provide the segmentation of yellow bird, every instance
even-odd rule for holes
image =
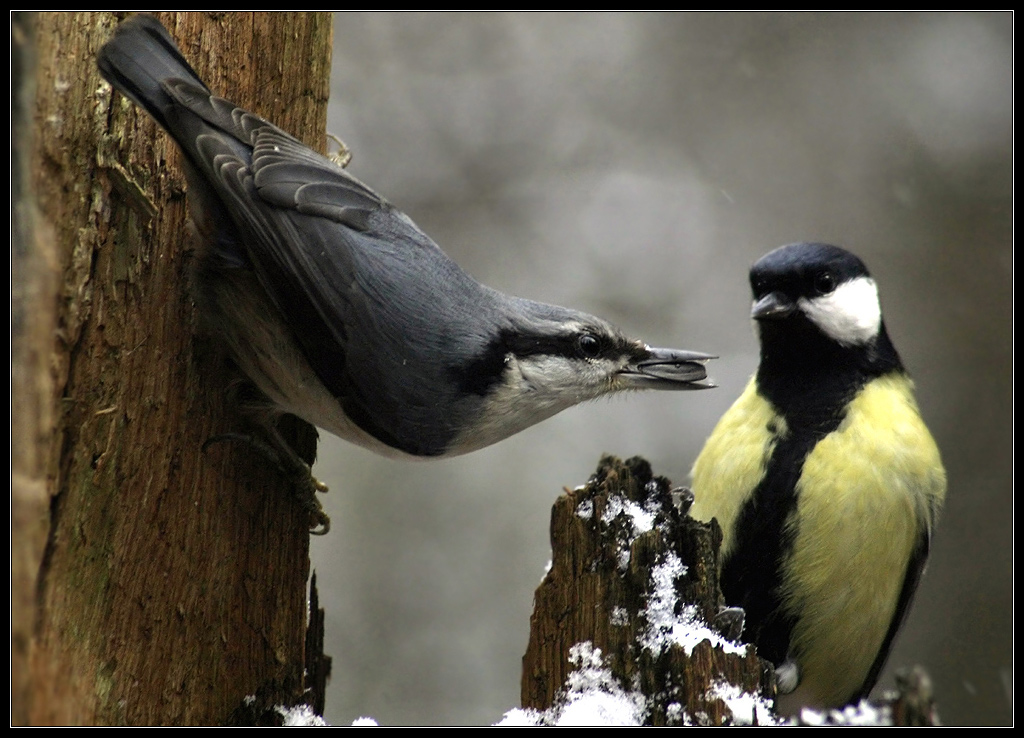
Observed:
[[[945,495],[946,477],[936,444],[920,416],[910,380],[883,324],[876,284],[859,258],[840,248],[824,244],[802,243],[779,247],[752,266],[753,316],[760,341],[760,366],[741,396],[720,420],[693,466],[694,518],[717,519],[723,530],[722,588],[727,604],[745,610],[744,640],[755,644],[760,655],[775,664],[782,713],[803,707],[839,707],[866,697],[875,683],[909,607],[927,559],[932,532]]]

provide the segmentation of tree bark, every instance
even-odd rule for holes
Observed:
[[[271,694],[284,705],[301,702],[307,613],[308,521],[283,476],[268,461],[241,444],[217,444],[204,454],[204,440],[240,426],[225,395],[231,378],[212,343],[202,337],[188,282],[193,250],[188,238],[181,157],[172,141],[148,116],[100,80],[94,56],[121,18],[117,14],[40,14],[34,157],[35,189],[42,218],[53,226],[62,280],[51,300],[57,307],[57,339],[48,357],[54,386],[48,404],[56,414],[45,464],[50,503],[49,531],[35,589],[35,627],[25,713],[34,724],[223,724],[249,694]],[[212,90],[323,150],[332,24],[329,14],[161,14],[161,19]],[[300,423],[292,431],[301,453],[313,457],[316,431]]]

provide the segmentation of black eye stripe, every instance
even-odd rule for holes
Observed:
[[[449,376],[455,381],[462,392],[483,395],[487,394],[495,385],[499,384],[506,369],[506,358],[511,354],[521,360],[533,357],[554,356],[575,360],[620,359],[627,355],[633,360],[641,360],[646,357],[646,349],[641,344],[596,330],[583,329],[554,335],[518,333],[510,330],[501,331],[480,353],[468,362],[448,367]]]
[[[582,358],[592,360],[607,358],[613,359],[626,355],[632,355],[637,348],[633,343],[614,334],[610,335],[605,331],[584,328],[579,330],[553,335],[538,335],[503,333],[498,343],[504,352],[513,354],[521,358],[536,356],[558,356],[570,359],[578,359]]]

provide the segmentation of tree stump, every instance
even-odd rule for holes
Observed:
[[[637,457],[624,462],[610,456],[602,459],[595,475],[586,485],[562,495],[553,506],[551,525],[553,562],[536,594],[529,645],[523,661],[522,702],[524,707],[543,711],[571,699],[564,688],[571,677],[603,666],[608,691],[618,691],[636,705],[636,720],[649,725],[701,725],[754,724],[765,721],[774,689],[771,666],[757,658],[753,646],[739,646],[706,624],[716,622],[724,604],[718,584],[718,553],[722,535],[717,523],[705,524],[688,517],[688,491],[672,490],[668,479],[653,476],[649,463]]]

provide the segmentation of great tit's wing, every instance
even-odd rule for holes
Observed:
[[[890,653],[895,637],[902,627],[909,612],[912,601],[925,569],[931,545],[931,531],[926,526],[920,534],[908,564],[903,583],[888,630],[876,657],[859,690],[851,698],[850,702],[856,702],[868,696],[878,679]]]

